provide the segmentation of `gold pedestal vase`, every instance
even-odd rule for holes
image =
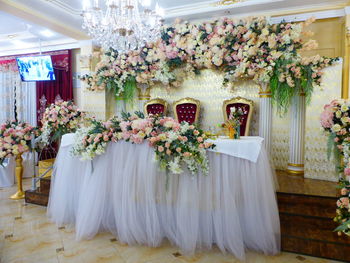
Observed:
[[[15,200],[24,199],[25,195],[24,191],[23,190],[22,180],[23,178],[23,164],[22,162],[23,160],[21,155],[17,155],[16,158],[16,167],[15,172],[17,183],[17,188],[18,188],[16,193],[10,197],[10,199]]]

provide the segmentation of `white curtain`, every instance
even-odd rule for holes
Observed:
[[[17,114],[18,120],[27,122],[34,126],[38,125],[37,124],[36,115],[36,82],[22,82],[18,72],[6,67],[0,67],[0,123],[10,120],[14,119],[14,109],[15,99],[16,97]]]
[[[16,79],[19,78],[18,73],[10,70],[7,70],[0,68],[0,123],[4,123],[6,120],[10,120],[14,119],[14,85],[16,85]]]
[[[19,82],[19,84],[16,89],[17,106],[18,120],[24,121],[27,122],[33,126],[37,125],[36,103],[36,83],[34,82]]]

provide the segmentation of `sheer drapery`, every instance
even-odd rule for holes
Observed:
[[[227,251],[244,260],[245,248],[276,255],[280,249],[280,232],[278,211],[274,188],[273,176],[266,150],[262,148],[257,163],[224,154],[208,152],[210,171],[208,176],[197,175],[193,176],[187,171],[180,175],[170,175],[167,189],[165,172],[159,170],[159,164],[154,161],[154,150],[146,144],[139,145],[122,142],[110,144],[105,153],[92,161],[83,162],[71,155],[71,145],[66,145],[64,136],[55,164],[48,209],[48,215],[57,225],[70,224],[75,225],[77,239],[92,238],[100,231],[108,231],[116,235],[121,242],[131,244],[144,244],[150,246],[159,246],[165,237],[173,244],[179,247],[184,253],[191,254],[197,249],[210,249],[215,243],[223,252]]]
[[[17,80],[18,76],[18,72],[16,72],[11,68],[9,64],[0,64],[0,119],[0,123],[2,123],[10,119],[14,119],[14,92],[15,90],[13,86],[18,85]]]
[[[0,123],[2,123],[7,120],[11,120],[15,118],[15,112],[14,108],[16,99],[16,109],[18,120],[24,121],[29,123],[35,127],[37,123],[36,118],[36,93],[35,82],[23,82],[21,81],[19,73],[17,69],[15,60],[0,60]]]

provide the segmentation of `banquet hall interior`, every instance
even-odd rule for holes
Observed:
[[[350,0],[28,0],[0,0],[0,263],[61,263],[65,262],[166,263],[278,263],[308,262],[315,263],[350,262],[350,80]]]

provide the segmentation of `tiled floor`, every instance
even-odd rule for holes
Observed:
[[[120,243],[110,234],[106,233],[100,234],[90,241],[75,242],[74,229],[64,228],[58,229],[55,224],[50,223],[46,216],[46,208],[32,205],[25,205],[23,201],[12,201],[7,198],[15,191],[15,187],[7,189],[0,189],[0,263],[55,263],[62,262],[92,263],[103,262],[126,263],[183,263],[187,262],[196,263],[219,263],[240,262],[230,255],[224,255],[217,249],[206,252],[200,252],[196,255],[192,257],[185,257],[181,255],[176,247],[173,247],[166,243],[161,248],[151,248],[143,246],[128,246]],[[253,252],[248,252],[246,262],[251,263],[283,262],[288,263],[298,262],[311,263],[325,263],[336,262],[333,261],[315,258],[288,253],[282,253],[277,256],[266,256]],[[25,184],[27,189],[30,183],[26,180]]]

